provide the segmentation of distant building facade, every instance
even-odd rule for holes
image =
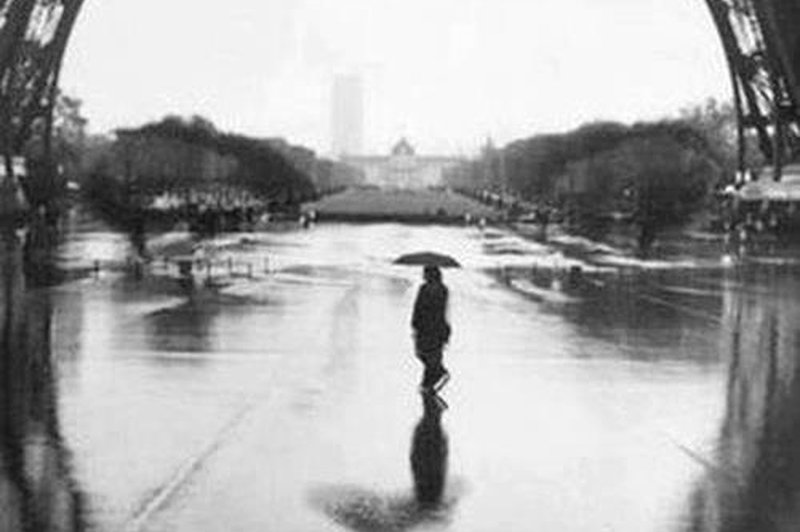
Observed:
[[[335,156],[354,155],[363,153],[364,105],[363,100],[363,85],[360,77],[356,75],[337,76],[334,81],[332,99],[331,133],[332,137],[332,152]]]
[[[442,185],[445,172],[464,163],[465,159],[456,157],[431,155],[418,155],[407,139],[403,138],[395,144],[388,156],[345,155],[341,157],[341,161],[362,171],[364,175],[364,180],[366,184],[390,188],[423,188]]]

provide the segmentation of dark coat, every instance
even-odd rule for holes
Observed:
[[[446,318],[448,299],[448,288],[440,282],[425,282],[420,288],[415,303],[412,318],[412,326],[414,330],[418,348],[424,349],[441,348],[450,338],[450,328]]]

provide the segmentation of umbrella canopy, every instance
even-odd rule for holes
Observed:
[[[428,251],[413,253],[403,255],[394,260],[394,264],[422,266],[435,266],[443,268],[456,268],[461,266],[455,259],[447,255]]]

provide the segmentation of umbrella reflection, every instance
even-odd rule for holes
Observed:
[[[442,426],[442,415],[448,406],[435,392],[421,393],[424,413],[415,428],[412,439],[410,462],[414,483],[413,493],[384,494],[355,486],[329,486],[318,489],[312,495],[312,503],[335,522],[353,531],[362,532],[394,531],[400,532],[431,524],[448,522],[457,501],[456,490],[447,489],[448,438]]]
[[[51,346],[52,308],[48,292],[26,288],[21,249],[12,234],[0,238],[0,276],[2,283],[0,296],[0,529],[8,532],[37,531],[84,531],[83,499],[72,477],[68,453],[61,438]]]
[[[764,284],[772,289],[763,293],[730,293],[726,301],[726,346],[730,356],[725,413],[720,430],[714,463],[698,481],[691,496],[687,526],[687,530],[715,532],[752,531],[795,531],[800,520],[800,302],[796,298],[800,285],[796,278],[768,278]]]

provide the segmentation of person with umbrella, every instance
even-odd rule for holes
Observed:
[[[443,364],[443,350],[450,337],[451,327],[447,321],[448,289],[442,281],[441,271],[437,265],[428,264],[423,267],[423,274],[424,282],[419,289],[414,305],[411,323],[414,335],[416,355],[424,365],[424,370],[421,386],[422,390],[433,390],[441,388],[449,378],[449,373]]]

